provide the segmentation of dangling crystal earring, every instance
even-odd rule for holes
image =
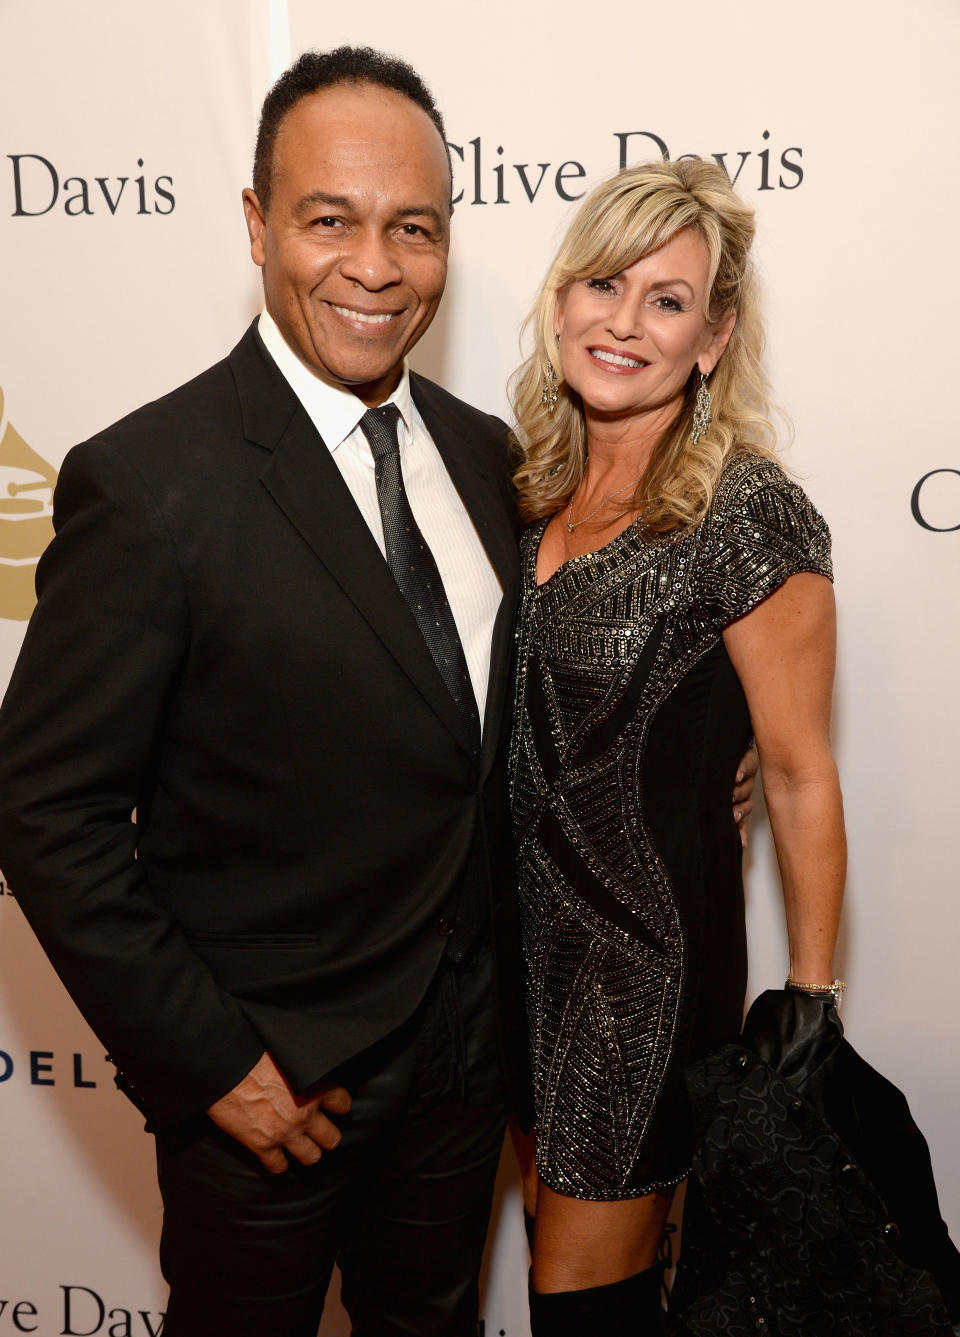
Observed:
[[[696,446],[708,430],[712,417],[712,398],[707,383],[707,374],[701,371],[696,397],[691,435],[692,444]]]
[[[545,368],[541,400],[541,404],[549,413],[553,413],[559,398],[558,378],[555,370],[551,362],[547,360]]]

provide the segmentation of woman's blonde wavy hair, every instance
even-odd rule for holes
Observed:
[[[516,424],[514,437],[519,463],[513,475],[522,519],[529,520],[553,514],[568,503],[584,474],[587,457],[586,425],[580,397],[563,382],[555,336],[558,295],[573,282],[617,274],[688,227],[698,230],[708,246],[710,262],[706,318],[713,325],[734,309],[738,317],[728,343],[709,380],[713,416],[708,430],[694,446],[691,431],[699,374],[695,366],[687,386],[682,410],[655,450],[648,468],[623,512],[638,511],[645,530],[661,534],[697,524],[709,506],[724,463],[736,449],[773,457],[775,436],[761,360],[764,338],[749,252],[754,236],[754,211],[736,196],[722,167],[697,159],[657,162],[626,169],[596,187],[578,210],[523,327],[535,348],[513,377],[510,388]],[[558,377],[558,399],[553,413],[541,402],[548,364]]]

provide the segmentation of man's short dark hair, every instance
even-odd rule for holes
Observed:
[[[276,138],[284,118],[301,99],[322,89],[342,84],[372,84],[392,90],[408,98],[425,111],[433,122],[446,146],[446,134],[443,119],[428,88],[413,68],[402,60],[368,47],[343,46],[327,52],[309,51],[302,54],[292,66],[284,72],[267,93],[262,107],[254,155],[253,186],[264,212],[268,209],[272,185],[273,157]]]

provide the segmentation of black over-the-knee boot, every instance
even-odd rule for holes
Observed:
[[[530,1282],[531,1337],[602,1337],[657,1337],[666,1332],[664,1312],[661,1303],[661,1287],[662,1267],[658,1264],[621,1281],[581,1290],[551,1293],[536,1293]]]

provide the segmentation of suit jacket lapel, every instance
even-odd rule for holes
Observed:
[[[420,631],[338,469],[301,404],[252,328],[230,356],[240,399],[245,437],[271,452],[260,473],[261,483],[396,659],[404,671],[464,749],[471,752],[470,735],[463,718],[439,674]]]

